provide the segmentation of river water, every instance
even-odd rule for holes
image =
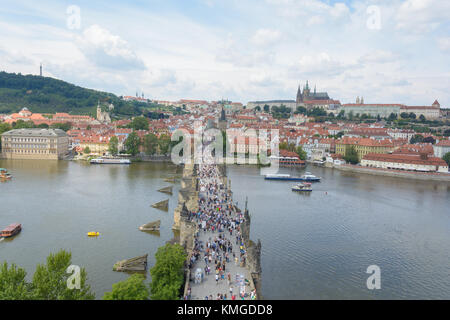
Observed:
[[[309,195],[293,193],[290,189],[292,182],[265,181],[256,167],[233,166],[228,168],[235,199],[244,208],[246,196],[252,218],[251,238],[262,240],[263,297],[269,299],[412,299],[425,298],[450,299],[450,185],[434,182],[426,182],[347,173],[331,169],[311,167],[307,170],[323,178],[322,182],[313,185],[314,191]],[[0,228],[16,221],[23,224],[23,230],[17,237],[0,242],[0,261],[14,262],[27,270],[30,280],[37,263],[44,263],[47,255],[61,248],[72,251],[72,263],[86,268],[89,282],[97,298],[102,298],[105,291],[110,291],[113,283],[126,279],[127,274],[112,271],[113,264],[119,260],[149,253],[149,267],[153,266],[156,249],[172,238],[173,210],[177,204],[179,184],[174,184],[173,196],[157,192],[161,188],[172,184],[162,181],[176,172],[175,165],[158,163],[135,163],[129,166],[111,165],[94,165],[78,162],[0,160],[0,166],[8,169],[14,176],[12,181],[0,184]],[[381,270],[381,290],[368,290],[366,285],[368,265],[378,265]],[[158,219],[162,221],[160,234],[143,233],[138,230],[139,225]],[[169,199],[169,213],[149,207],[153,202]],[[283,169],[283,173],[302,174],[303,169]],[[100,231],[101,237],[87,238],[87,231]]]

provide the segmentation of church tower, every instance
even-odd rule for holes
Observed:
[[[306,85],[303,90],[303,101],[308,101],[310,96],[310,90],[308,80],[306,81]]]
[[[221,114],[218,123],[218,129],[222,131],[226,131],[227,127],[227,121],[225,111],[223,107],[222,106]]]
[[[104,121],[103,120],[102,113],[99,101],[98,100],[97,113],[97,120],[100,122]]]
[[[303,102],[303,97],[301,91],[300,85],[299,85],[297,93],[296,101],[297,105],[298,105]]]

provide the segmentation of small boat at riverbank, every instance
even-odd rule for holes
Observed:
[[[93,159],[89,162],[92,164],[123,164],[128,165],[126,164],[131,164],[131,162],[129,159],[111,158],[95,158],[97,159]]]
[[[318,182],[322,179],[319,177],[317,177],[308,172],[306,173],[300,177],[292,176],[289,174],[269,174],[265,176],[265,180],[273,180],[292,181],[297,181],[314,182]]]
[[[292,187],[292,191],[301,192],[312,192],[311,183],[301,183]]]
[[[3,180],[11,180],[12,176],[6,169],[2,168],[0,168],[0,179]]]
[[[18,234],[22,229],[21,226],[22,228],[21,224],[15,223],[13,224],[12,224],[7,227],[0,232],[0,237],[7,238],[12,237]]]

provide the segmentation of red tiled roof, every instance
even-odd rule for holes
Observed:
[[[422,158],[420,154],[410,154],[406,155],[400,154],[383,154],[371,153],[364,156],[362,160],[368,160],[386,162],[392,162],[412,164],[421,165],[447,166],[447,163],[441,159],[436,157],[432,157]]]

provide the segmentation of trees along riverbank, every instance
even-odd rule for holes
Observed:
[[[91,291],[90,287],[87,283],[87,274],[84,268],[80,268],[79,279],[79,289],[70,289],[67,282],[72,275],[66,271],[71,264],[71,253],[64,250],[61,250],[55,254],[51,254],[47,257],[46,264],[38,264],[31,282],[27,282],[25,278],[27,274],[24,269],[14,264],[9,265],[5,261],[0,267],[0,300],[91,300],[96,297]]]
[[[9,265],[5,260],[0,266],[0,300],[93,300],[95,296],[87,282],[88,278],[84,268],[79,268],[79,288],[76,287],[76,273],[68,272],[68,268],[72,265],[72,257],[70,252],[61,250],[55,254],[51,254],[47,257],[46,264],[38,264],[31,282],[26,281],[26,270],[14,264]],[[184,283],[184,264],[187,256],[183,247],[178,244],[168,244],[159,248],[156,254],[156,262],[150,271],[153,281],[149,284],[145,284],[145,276],[141,274],[133,274],[127,280],[112,284],[112,292],[106,292],[103,297],[104,300],[178,300],[182,295],[182,290]]]

